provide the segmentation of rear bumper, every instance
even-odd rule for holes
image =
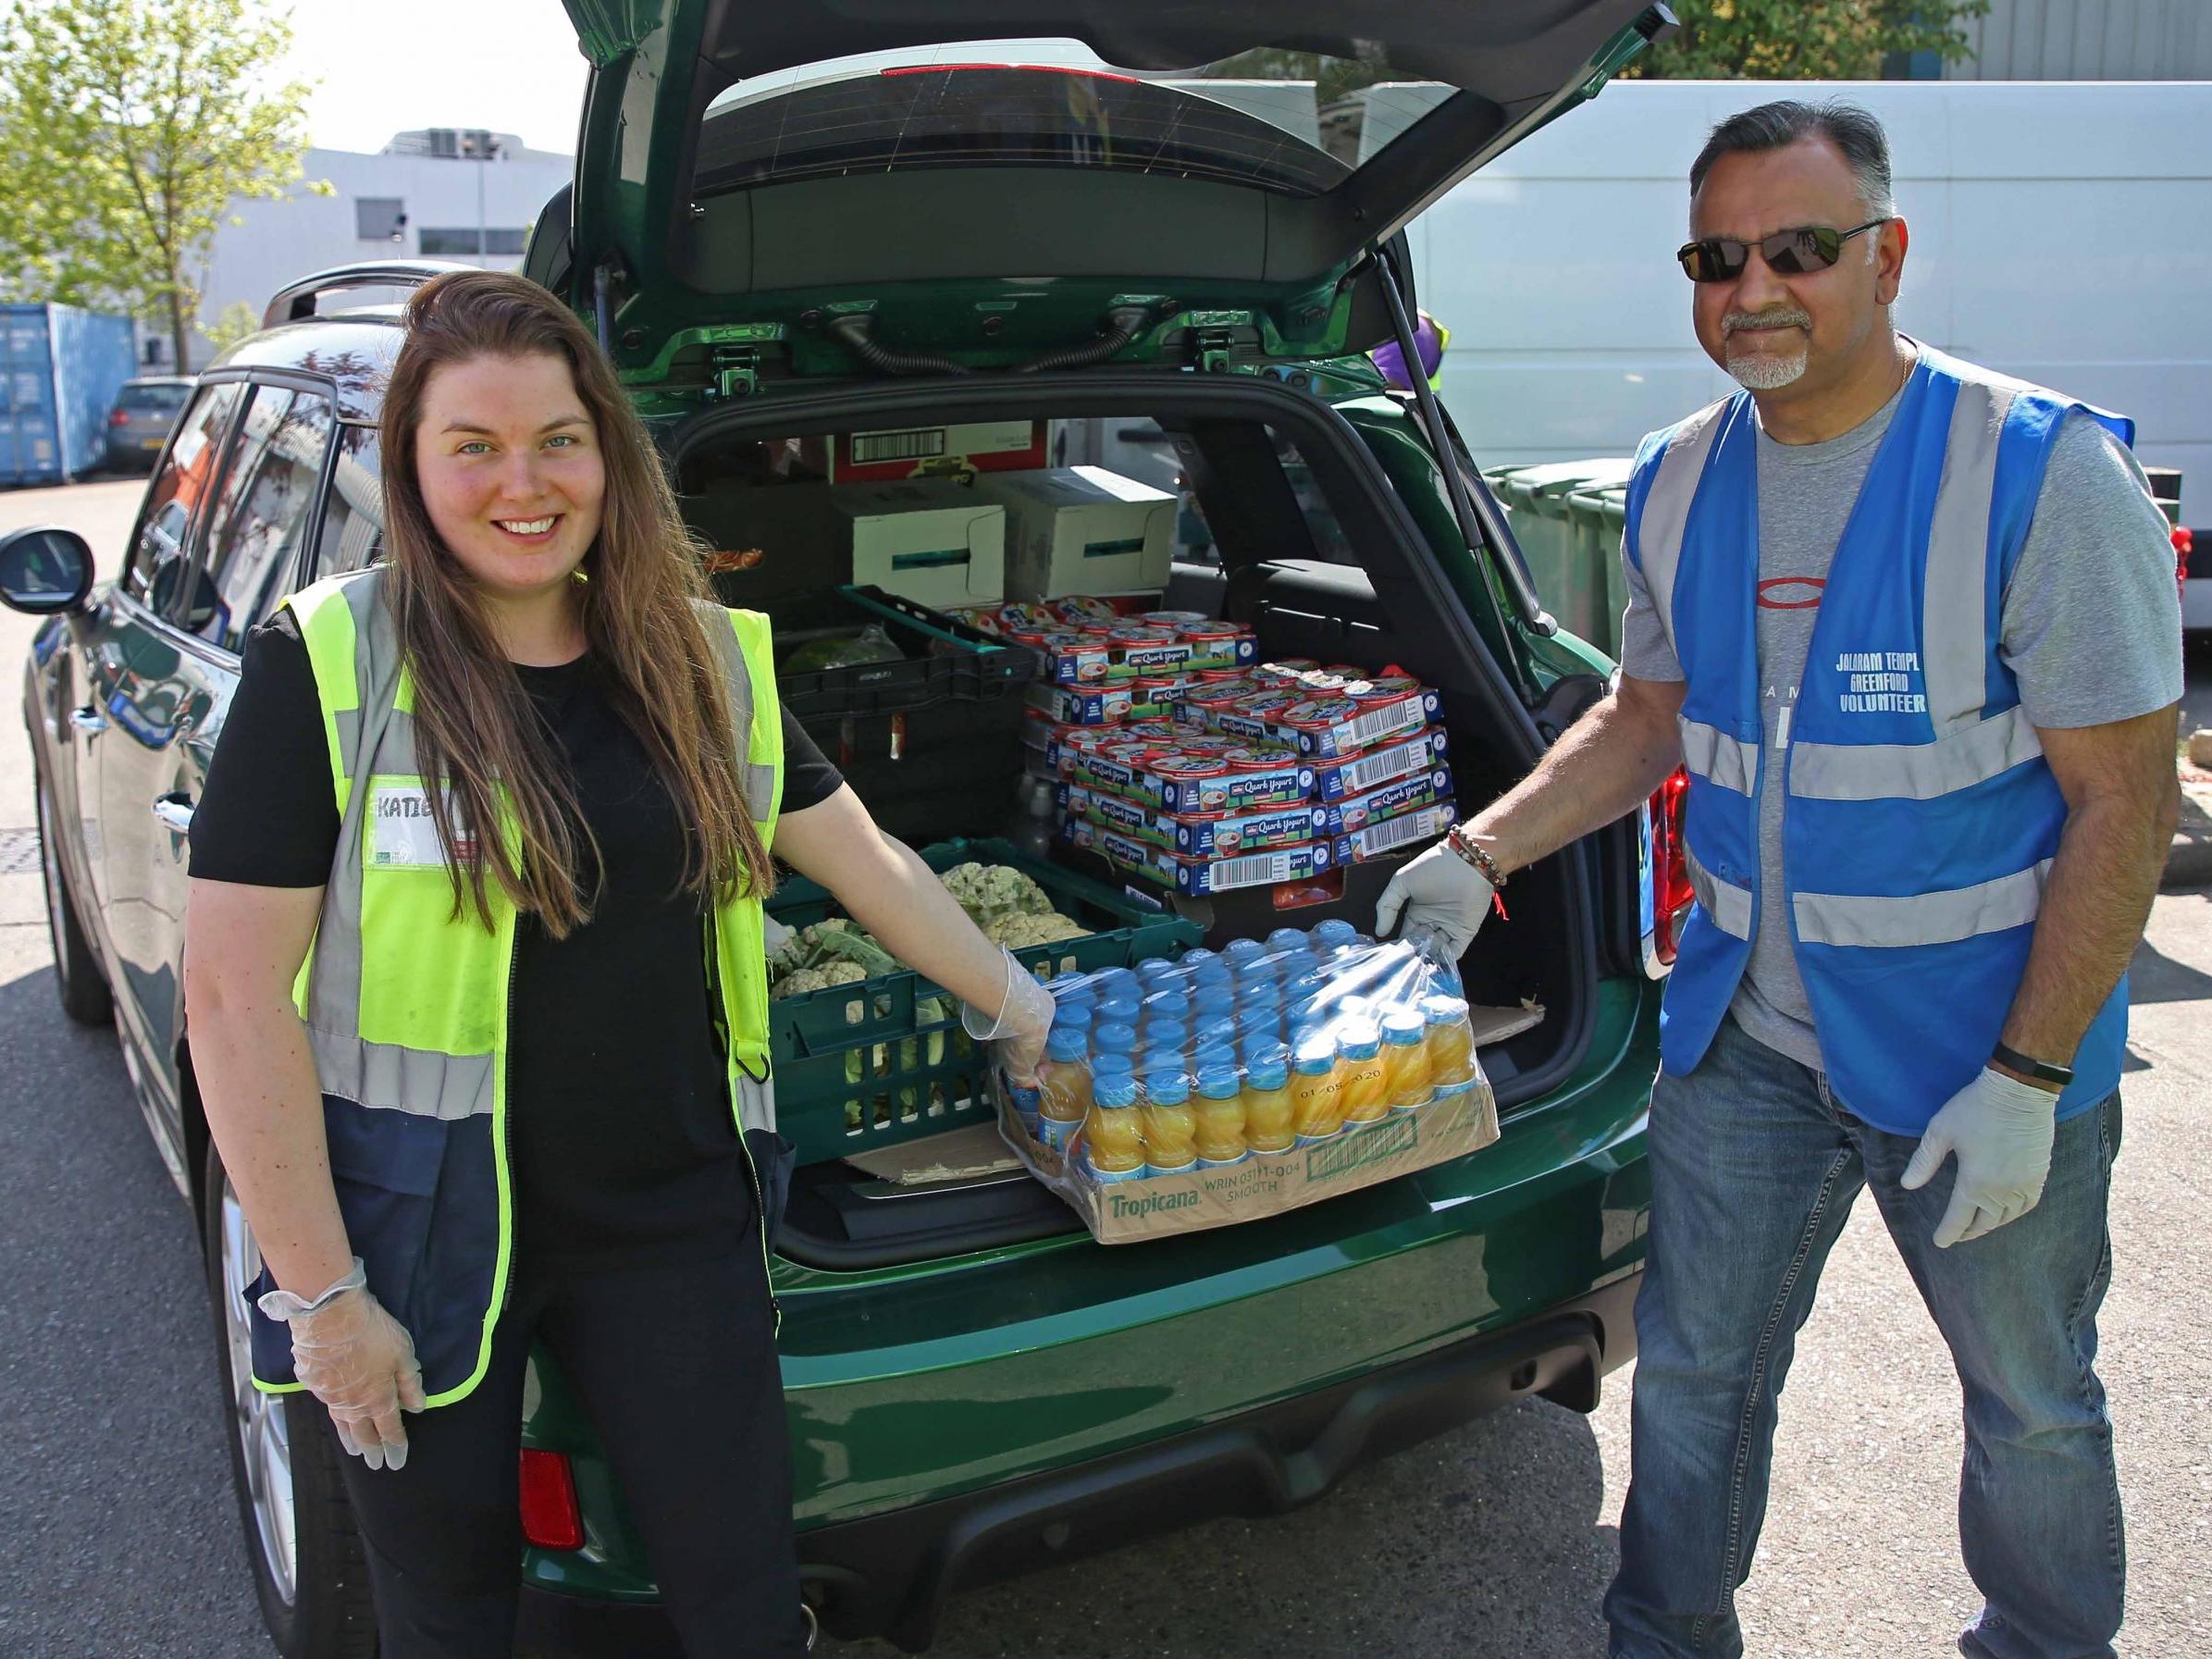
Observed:
[[[1635,1356],[1632,1308],[1640,1271],[1524,1322],[1192,1431],[1102,1458],[950,1497],[800,1534],[801,1571],[828,1632],[844,1639],[878,1634],[914,1653],[928,1646],[949,1595],[1217,1516],[1279,1513],[1317,1497],[1354,1468],[1536,1393],[1584,1412],[1597,1405],[1601,1377]],[[521,1645],[563,1654],[651,1659],[678,1652],[657,1604],[590,1601],[525,1588]]]

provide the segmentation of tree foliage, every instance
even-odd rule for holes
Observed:
[[[296,80],[271,86],[268,74],[290,45],[290,19],[259,0],[11,0],[0,37],[0,280],[14,296],[121,309],[167,326],[180,367],[201,297],[194,279],[234,197],[282,197],[302,176],[308,84]]]
[[[1878,79],[1890,55],[1933,51],[1946,61],[1969,56],[1971,43],[1961,24],[1987,14],[1990,0],[1668,0],[1681,26],[1665,36],[1626,72],[1650,78],[1799,80]]]

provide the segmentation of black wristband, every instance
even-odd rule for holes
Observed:
[[[1993,1046],[1992,1059],[2010,1070],[2035,1080],[2065,1087],[2073,1082],[2074,1074],[2070,1067],[2034,1059],[1999,1042]]]

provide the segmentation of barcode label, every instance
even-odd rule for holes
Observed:
[[[1427,767],[1428,756],[1427,744],[1424,741],[1398,746],[1345,766],[1342,771],[1347,792],[1360,792]]]
[[[1353,747],[1361,746],[1394,732],[1420,725],[1422,719],[1418,699],[1409,699],[1353,718],[1351,724],[1351,741]]]
[[[853,434],[850,439],[851,456],[856,464],[933,457],[944,454],[946,436],[944,427]]]
[[[1220,860],[1212,866],[1211,885],[1217,888],[1245,885],[1288,878],[1288,854],[1266,853]]]
[[[1369,825],[1360,836],[1361,845],[1370,854],[1388,850],[1405,842],[1420,838],[1433,833],[1430,810],[1423,810]]]

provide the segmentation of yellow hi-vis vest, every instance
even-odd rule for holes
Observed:
[[[429,1406],[463,1399],[483,1377],[510,1274],[513,1227],[506,1129],[506,1061],[516,912],[496,882],[487,881],[490,930],[467,903],[459,915],[414,752],[412,677],[404,670],[379,566],[317,583],[289,598],[314,670],[341,825],[314,945],[294,988],[322,1090],[330,1169],[352,1251],[364,1259],[369,1289],[414,1337]],[[742,897],[718,906],[701,938],[702,965],[716,985],[733,1111],[740,1131],[773,1133],[761,905]],[[743,758],[745,794],[763,847],[772,841],[781,790],[783,745],[767,617],[711,605],[708,631],[721,655]],[[253,1310],[255,1384],[271,1393],[294,1388],[287,1329]],[[504,811],[495,832],[518,845],[513,815]],[[266,1271],[248,1297],[272,1287]]]

